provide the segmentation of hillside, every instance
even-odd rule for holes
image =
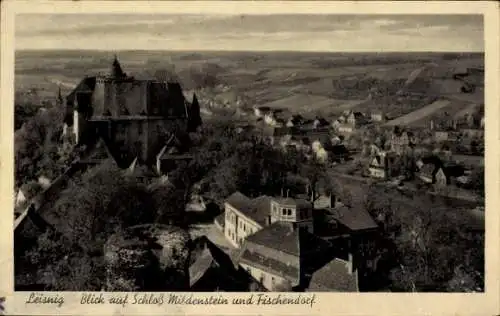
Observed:
[[[118,54],[128,73],[133,75],[176,76],[187,90],[210,86],[207,96],[217,96],[218,102],[232,104],[238,98],[244,99],[246,105],[263,105],[273,107],[286,107],[295,112],[313,112],[329,116],[346,109],[354,109],[365,111],[381,110],[392,113],[396,118],[429,105],[437,98],[452,100],[447,111],[452,113],[463,110],[462,106],[455,108],[455,104],[466,102],[469,107],[484,103],[484,79],[480,70],[466,76],[454,77],[471,69],[484,69],[484,54],[466,54],[417,53],[413,54],[389,53],[385,54],[371,53],[359,54],[274,52],[270,53],[248,52],[173,52],[125,51]],[[59,85],[64,93],[68,93],[72,86],[84,76],[106,71],[113,54],[106,52],[82,51],[31,51],[16,53],[15,85],[16,91],[16,101],[36,97],[36,99],[53,98]],[[472,91],[463,93],[464,80],[476,87]]]

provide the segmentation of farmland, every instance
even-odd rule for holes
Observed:
[[[471,67],[483,68],[485,60],[481,54],[399,53],[351,53],[237,52],[179,52],[157,51],[121,51],[118,56],[126,72],[137,77],[154,75],[156,71],[162,69],[176,76],[186,90],[195,91],[199,90],[193,82],[193,68],[202,73],[211,72],[217,81],[217,85],[208,91],[219,99],[227,99],[225,103],[233,103],[237,96],[244,98],[248,106],[267,106],[275,108],[288,108],[290,112],[313,113],[332,116],[346,109],[365,111],[381,110],[392,113],[395,118],[426,107],[422,112],[414,113],[399,121],[404,123],[423,121],[441,107],[453,114],[484,103],[482,78],[475,78],[477,89],[472,93],[460,93],[462,84],[450,76]],[[41,99],[54,98],[60,86],[64,95],[84,76],[107,72],[113,56],[112,52],[94,51],[23,51],[16,53],[15,84],[16,102],[30,98]],[[443,102],[431,105],[437,99],[452,100],[447,107]]]

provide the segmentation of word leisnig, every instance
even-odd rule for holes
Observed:
[[[64,303],[64,298],[62,295],[56,294],[33,293],[30,293],[30,294],[26,301],[24,302],[27,304],[52,304],[58,306],[56,307],[61,307]]]

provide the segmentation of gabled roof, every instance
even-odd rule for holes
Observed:
[[[69,103],[74,104],[75,100],[76,94],[83,93],[87,93],[91,94],[94,91],[96,83],[96,77],[94,76],[92,77],[86,77],[80,81],[73,91],[68,95],[66,97],[66,101]]]
[[[349,273],[347,266],[348,263],[336,258],[312,274],[308,290],[321,292],[322,291],[354,292],[358,292],[359,290],[358,284],[357,271],[353,273]]]
[[[102,160],[110,158],[114,159],[107,145],[104,140],[100,137],[99,137],[95,144],[94,144],[84,158],[86,160]]]
[[[368,212],[364,208],[358,207],[352,207],[342,206],[339,207],[327,209],[327,217],[332,220],[334,220],[345,226],[352,231],[357,231],[374,229],[378,228],[378,226]]]
[[[226,203],[230,205],[237,210],[250,219],[262,226],[265,226],[267,222],[267,219],[270,215],[270,205],[272,198],[268,196],[261,196],[254,199],[249,198],[240,192],[235,192],[230,196],[226,199]]]
[[[370,166],[375,167],[382,167],[382,161],[380,156],[378,155],[376,155],[372,160]]]
[[[178,153],[182,152],[181,147],[182,147],[182,143],[176,135],[177,134],[172,134],[167,140],[165,144],[160,150],[157,155],[157,160],[166,159],[168,159],[168,156],[176,151]]]

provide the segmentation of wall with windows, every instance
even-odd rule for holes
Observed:
[[[261,283],[266,289],[270,291],[274,291],[276,286],[286,282],[286,279],[280,276],[258,268],[254,267],[250,265],[241,263],[240,266],[248,272],[253,278]],[[293,284],[294,287],[297,284]]]
[[[226,237],[234,246],[239,248],[243,243],[247,236],[251,235],[262,229],[262,227],[249,219],[248,219],[240,214],[233,208],[227,204],[225,206],[225,228],[224,233]]]
[[[293,222],[312,220],[312,207],[310,208],[298,207],[294,205],[283,205],[276,202],[271,202],[271,218],[272,222],[280,221]]]

